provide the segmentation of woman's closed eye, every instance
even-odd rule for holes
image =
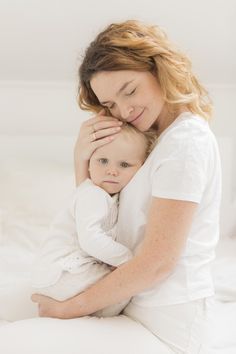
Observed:
[[[130,96],[135,93],[136,89],[137,88],[134,89],[130,92],[126,94],[126,96]]]
[[[130,96],[135,93],[136,89],[137,88],[134,89],[130,92],[124,95],[126,96]],[[104,107],[109,109],[110,110],[114,109],[115,105],[115,103],[114,103],[110,106],[104,106]]]

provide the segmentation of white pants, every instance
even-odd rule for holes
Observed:
[[[207,341],[207,327],[206,325],[208,317],[208,312],[211,306],[212,298],[210,297],[186,303],[165,306],[149,307],[141,307],[136,305],[131,302],[129,304],[125,309],[123,313],[133,319],[139,322],[161,340],[162,342],[167,344],[169,348],[173,350],[174,353],[183,354],[194,354],[205,353]]]

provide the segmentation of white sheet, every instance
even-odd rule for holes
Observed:
[[[213,354],[216,352],[216,354],[230,354],[230,351],[234,350],[234,354],[236,353],[236,302],[228,302],[226,303],[218,301],[215,301],[214,307],[212,308],[212,312],[209,319],[209,346],[211,349]]]

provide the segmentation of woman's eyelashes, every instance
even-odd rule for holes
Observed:
[[[125,96],[129,96],[133,95],[136,91],[136,88],[134,89],[130,92],[125,94]],[[114,103],[110,106],[104,106],[104,107],[109,109],[110,110],[114,109],[115,105],[115,103]]]
[[[126,96],[130,96],[135,93],[136,89],[137,88],[134,89],[130,92],[126,94]]]

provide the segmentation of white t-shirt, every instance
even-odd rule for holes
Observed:
[[[148,211],[152,197],[159,197],[163,198],[196,202],[198,205],[188,237],[180,258],[173,272],[164,280],[158,283],[153,287],[133,297],[132,302],[142,306],[156,306],[181,303],[212,295],[214,291],[211,273],[211,263],[215,255],[215,248],[219,235],[219,213],[221,193],[221,170],[219,154],[216,140],[206,121],[200,117],[185,111],[160,135],[157,144],[142,167],[138,170],[133,178],[120,194],[120,202],[118,222],[118,240],[130,249],[135,251],[140,244],[144,237]]]

